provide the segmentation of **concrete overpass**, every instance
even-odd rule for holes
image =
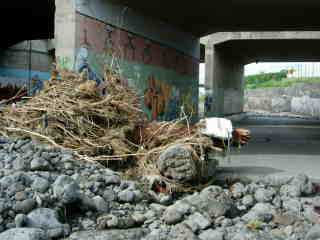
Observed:
[[[166,0],[158,1],[140,0],[136,1],[126,0],[114,0],[114,2],[131,7],[144,15],[153,17],[176,26],[182,30],[193,34],[198,37],[217,32],[238,31],[269,31],[292,30],[312,30],[319,29],[320,23],[318,16],[320,8],[320,2],[316,0],[257,0],[203,0],[198,2],[190,1],[172,1]]]
[[[111,63],[113,53],[122,60],[123,77],[135,88],[140,95],[145,97],[156,88],[158,96],[154,103],[144,108],[150,117],[160,120],[168,120],[179,116],[178,110],[183,104],[190,114],[196,115],[198,96],[198,77],[200,57],[200,38],[210,33],[233,31],[320,31],[320,20],[318,16],[320,5],[319,0],[216,0],[204,0],[198,3],[190,1],[104,0],[36,0],[24,1],[12,0],[1,3],[2,38],[0,40],[0,50],[24,40],[45,39],[54,39],[53,44],[48,44],[48,49],[54,50],[58,65],[64,68],[80,71],[85,66],[90,68],[90,75],[94,78],[102,78],[103,65]],[[215,108],[212,104],[211,112],[228,113],[224,109],[232,109],[228,112],[239,112],[242,106],[234,103],[221,109],[221,103],[228,102],[227,90],[233,88],[235,94],[241,96],[241,80],[243,64],[259,58],[274,60],[283,57],[287,60],[300,58],[314,60],[318,54],[314,51],[312,56],[307,56],[305,52],[300,52],[301,44],[316,47],[316,43],[310,39],[305,38],[288,43],[284,40],[295,39],[295,33],[283,39],[275,37],[276,41],[269,39],[254,39],[243,41],[236,39],[219,43],[213,43],[208,47],[207,63],[212,65],[212,73],[207,82],[209,90],[217,89],[214,97],[218,96]],[[296,50],[296,55],[288,55],[292,48]],[[220,79],[218,84],[213,81],[213,76]],[[213,54],[210,60],[210,50]],[[277,49],[284,50],[280,53]]]
[[[130,9],[126,14],[131,14],[130,11],[165,23],[178,28],[182,31],[190,34],[195,37],[202,37],[206,35],[218,32],[239,31],[282,31],[280,30],[293,31],[320,30],[320,21],[318,17],[320,10],[320,2],[316,0],[262,0],[258,1],[252,0],[219,0],[215,1],[209,0],[202,0],[200,4],[190,1],[171,1],[167,0],[157,1],[140,0],[136,1],[124,0],[100,0],[101,3],[108,2]],[[2,34],[7,37],[1,39],[0,46],[5,46],[23,40],[54,38],[54,26],[57,21],[54,16],[56,7],[60,13],[62,11],[59,6],[74,5],[80,4],[89,5],[88,0],[36,0],[24,1],[13,0],[1,2],[1,14],[0,19],[2,23]]]
[[[1,28],[0,49],[4,49],[12,45],[20,42],[25,40],[48,39],[54,38],[55,7],[55,2],[51,0],[36,0],[26,1],[13,0],[9,1],[2,1],[0,5],[1,12],[0,16]]]
[[[214,34],[208,37],[203,38],[202,41],[206,46],[206,81],[205,85],[207,96],[207,115],[212,116],[239,113],[243,111],[244,97],[244,84],[243,80],[244,70],[244,66],[249,63],[260,61],[266,62],[293,61],[320,61],[320,32],[307,31],[303,32],[285,31],[287,32],[238,32],[234,33],[230,32]]]

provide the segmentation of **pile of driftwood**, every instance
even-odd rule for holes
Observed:
[[[203,159],[207,150],[220,151],[221,149],[215,148],[209,138],[201,134],[198,126],[191,126],[186,118],[175,121],[158,123],[148,122],[139,104],[140,100],[133,90],[121,84],[121,80],[118,75],[110,71],[106,71],[105,82],[97,85],[95,81],[87,80],[85,74],[80,75],[69,72],[61,72],[59,79],[55,77],[45,83],[44,90],[17,107],[8,106],[0,114],[0,135],[9,136],[19,136],[24,135],[50,144],[56,147],[71,149],[79,158],[111,164],[113,161],[136,160],[138,168],[146,172],[155,170],[154,160],[167,148],[176,144],[188,144],[194,151],[194,157],[199,160]]]

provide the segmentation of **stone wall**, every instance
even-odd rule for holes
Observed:
[[[296,114],[311,116],[316,117],[320,117],[320,84],[307,84],[301,83],[290,87],[282,88],[270,88],[249,90],[245,92],[245,111],[266,111],[274,113],[286,112]]]

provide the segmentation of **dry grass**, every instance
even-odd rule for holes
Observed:
[[[14,111],[8,107],[0,114],[1,134],[11,136],[27,136],[55,146],[70,149],[81,159],[103,162],[110,165],[115,161],[120,161],[132,159],[136,162],[136,167],[128,170],[133,174],[138,175],[158,174],[155,162],[160,153],[172,145],[179,144],[188,145],[193,151],[194,159],[198,161],[204,160],[207,151],[223,151],[219,148],[214,147],[212,141],[200,133],[198,125],[190,126],[187,118],[177,121],[157,123],[151,123],[147,121],[145,116],[139,105],[141,101],[134,91],[122,85],[119,76],[108,70],[105,75],[106,81],[98,87],[95,82],[86,80],[83,76],[64,71],[60,73],[61,81],[54,78],[46,82],[44,89],[37,95],[22,104]],[[106,94],[102,95],[103,90],[106,90]]]

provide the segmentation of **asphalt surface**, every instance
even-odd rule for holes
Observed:
[[[270,174],[274,174],[295,175],[300,173],[304,173],[315,179],[320,180],[320,120],[311,120],[281,117],[261,117],[255,116],[238,122],[234,122],[235,127],[243,127],[251,130],[252,138],[249,144],[239,150],[234,148],[230,158],[225,158],[220,160],[220,168],[219,173],[223,176],[228,176],[236,178],[243,177],[254,178]]]

